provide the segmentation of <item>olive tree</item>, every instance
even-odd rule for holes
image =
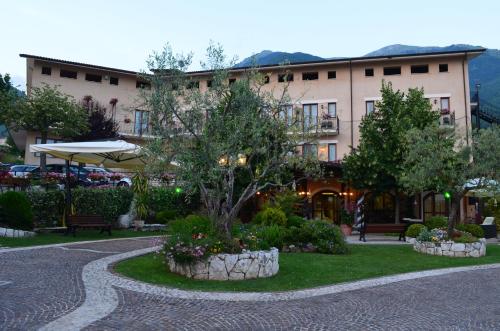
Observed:
[[[244,204],[261,190],[289,184],[293,179],[293,170],[299,168],[311,172],[318,168],[316,160],[299,157],[296,153],[299,141],[296,131],[280,119],[285,106],[291,102],[287,94],[287,83],[279,92],[264,89],[265,77],[256,70],[239,71],[237,77],[229,69],[233,64],[226,59],[221,46],[211,44],[207,50],[207,60],[202,64],[206,71],[198,74],[187,72],[193,55],[174,54],[169,46],[151,56],[147,65],[154,74],[141,77],[148,83],[143,91],[144,107],[150,110],[153,138],[149,146],[151,164],[148,170],[160,172],[170,167],[180,184],[189,192],[198,192],[207,212],[221,234],[229,239],[231,235],[231,227]],[[199,75],[208,76],[209,86],[200,88]]]
[[[450,196],[450,208],[448,226],[449,235],[451,235],[458,218],[460,207],[460,202],[469,191],[474,189],[499,190],[500,176],[500,130],[497,126],[475,132],[471,146],[463,144],[463,139],[455,134],[454,129],[440,127],[433,125],[424,128],[410,130],[406,136],[410,147],[406,152],[402,166],[403,170],[399,178],[402,185],[410,192],[415,193],[430,190],[437,192],[448,192]]]

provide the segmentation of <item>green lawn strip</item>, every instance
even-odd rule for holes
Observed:
[[[411,246],[377,245],[351,245],[351,253],[347,255],[331,255],[304,253],[280,253],[280,269],[279,274],[271,278],[240,281],[213,281],[193,280],[168,272],[161,256],[150,254],[123,261],[115,265],[115,270],[122,275],[145,282],[190,290],[215,291],[282,291],[315,287],[408,272],[442,268],[495,263],[500,263],[500,245],[487,245],[487,256],[479,258],[458,258],[440,257],[421,254],[413,251]]]
[[[0,237],[0,248],[10,247],[11,248],[53,244],[66,243],[85,241],[100,240],[124,238],[129,238],[147,236],[164,235],[165,232],[158,231],[144,232],[129,230],[112,230],[112,235],[110,236],[106,233],[99,233],[99,230],[78,230],[75,238],[71,235],[65,235],[62,233],[40,233],[33,237],[21,238],[12,238]]]

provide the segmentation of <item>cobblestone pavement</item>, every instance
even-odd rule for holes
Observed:
[[[237,302],[179,299],[161,295],[141,293],[114,286],[117,295],[117,307],[111,314],[87,326],[85,330],[311,330],[500,330],[500,268],[455,273],[411,280],[369,288],[296,300],[268,302],[245,301]],[[151,240],[128,240],[69,246],[63,248],[51,248],[0,254],[0,330],[25,330],[36,329],[73,311],[84,303],[85,297],[81,276],[84,265],[92,261],[115,254],[109,252],[125,252],[151,246]]]

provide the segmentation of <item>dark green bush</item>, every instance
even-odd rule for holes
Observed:
[[[467,232],[465,232],[459,237],[454,238],[453,241],[457,243],[473,243],[478,241],[477,237],[476,237],[471,234]]]
[[[168,233],[172,235],[178,235],[182,236],[187,237],[200,233],[208,235],[213,235],[215,231],[214,230],[213,224],[209,218],[205,216],[197,215],[190,215],[182,219],[177,219],[170,222],[168,229]]]
[[[65,200],[64,192],[59,190],[51,190],[47,191],[29,191],[26,195],[31,204],[34,216],[34,220],[37,227],[53,227],[62,225],[62,218],[64,214]]]
[[[277,248],[281,250],[284,244],[285,239],[287,236],[287,229],[278,225],[274,224],[275,225],[263,226],[257,226],[254,231],[256,237],[258,241],[258,249],[267,250],[273,247]]]
[[[170,221],[176,218],[177,218],[178,215],[176,211],[170,210],[166,210],[158,212],[157,212],[155,216],[155,222],[159,224],[166,224]]]
[[[300,227],[306,220],[302,217],[295,215],[291,215],[287,217],[287,227]]]
[[[484,238],[484,231],[481,227],[481,226],[474,224],[458,224],[456,227],[456,229],[461,231],[469,233],[473,236],[477,238]]]
[[[440,228],[446,228],[447,226],[447,217],[441,216],[434,216],[425,221],[425,226],[430,230]]]
[[[98,215],[103,216],[108,223],[115,224],[119,216],[128,212],[133,198],[133,192],[128,188],[77,188],[73,190],[73,204],[76,214],[83,215]]]
[[[417,238],[420,233],[424,228],[427,229],[423,224],[413,224],[408,227],[408,228],[405,235],[408,237],[413,238]]]
[[[32,208],[29,201],[24,193],[12,191],[10,191],[0,195],[0,222],[11,228],[23,230],[33,230],[33,217]]]
[[[194,212],[199,209],[199,197],[195,196],[189,197],[185,194],[181,192],[177,192],[175,188],[171,187],[154,187],[149,189],[147,196],[147,204],[149,212],[156,214],[157,213],[163,211],[174,211],[177,217],[184,217],[190,213]]]
[[[286,226],[287,222],[287,218],[285,214],[281,209],[274,207],[269,207],[257,213],[252,221],[252,222],[256,224],[267,225],[271,225]]]
[[[287,243],[302,246],[310,243],[316,246],[318,252],[332,254],[344,254],[348,252],[347,244],[343,235],[339,227],[325,221],[317,220],[304,222],[300,228],[291,228],[286,239]]]

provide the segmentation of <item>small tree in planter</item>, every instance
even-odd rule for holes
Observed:
[[[403,164],[403,170],[399,179],[402,185],[410,192],[415,193],[430,190],[444,193],[449,197],[451,206],[448,223],[448,236],[452,238],[454,228],[457,221],[460,208],[460,202],[467,192],[473,189],[481,189],[498,191],[500,187],[500,130],[497,126],[481,130],[474,134],[471,146],[463,145],[463,139],[457,138],[454,130],[431,125],[421,130],[417,129],[410,130],[406,136],[410,147],[406,153]]]
[[[232,237],[231,228],[244,204],[259,192],[271,187],[284,186],[293,180],[292,170],[298,168],[310,173],[318,167],[315,159],[298,157],[296,152],[300,141],[308,141],[315,138],[299,134],[297,125],[287,126],[282,116],[291,101],[287,96],[287,83],[280,92],[265,90],[265,77],[254,69],[239,74],[237,81],[230,79],[230,72],[225,69],[233,65],[226,61],[221,47],[212,45],[208,49],[208,59],[204,65],[210,76],[208,89],[200,90],[199,83],[186,72],[192,56],[175,55],[169,47],[151,57],[148,66],[156,75],[143,75],[151,88],[143,91],[144,103],[150,111],[153,133],[157,138],[149,144],[151,160],[149,169],[159,173],[164,173],[171,161],[175,161],[178,165],[173,171],[187,193],[199,192],[203,204],[220,237],[230,243]],[[309,128],[301,127],[299,132],[309,132]]]
[[[348,236],[352,234],[352,227],[354,220],[354,214],[343,208],[342,208],[340,212],[340,220],[341,224],[340,226],[342,231],[345,236]]]
[[[133,178],[133,183],[132,187],[135,197],[135,206],[136,210],[137,218],[134,222],[134,224],[137,231],[143,228],[145,220],[148,214],[148,200],[147,196],[148,192],[148,179],[146,175],[142,172],[138,172]]]

